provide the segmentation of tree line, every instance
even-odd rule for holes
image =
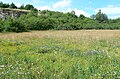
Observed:
[[[21,9],[30,10],[35,9],[33,5],[29,4],[28,4],[24,6],[24,4],[23,4],[19,7],[17,7],[14,3],[8,4],[10,3],[5,4],[7,3],[0,2],[0,8],[8,8],[17,9]]]
[[[91,15],[90,19],[89,17],[85,17],[85,16],[81,14],[80,16],[76,16],[74,11],[69,12],[67,13],[52,11],[46,10],[40,11],[34,10],[34,5],[32,9],[30,9],[30,6],[29,9],[30,10],[32,11],[30,13],[26,15],[22,15],[18,18],[13,18],[9,17],[4,20],[2,19],[0,19],[0,32],[22,32],[34,30],[73,30],[90,29],[120,29],[120,18],[116,19],[109,19],[106,14],[102,13],[100,9],[97,14]],[[26,5],[24,8],[25,9]],[[1,7],[1,3],[0,5]]]

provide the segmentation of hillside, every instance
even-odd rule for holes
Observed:
[[[26,10],[16,9],[4,8],[0,8],[0,18],[4,18],[3,19],[8,17],[12,17],[16,18],[21,17],[19,16],[23,14],[27,14],[31,11],[30,10]]]
[[[109,19],[109,17],[105,13],[100,10],[95,14],[94,14],[89,17],[87,17],[82,14],[81,13],[78,17],[75,12],[76,11],[66,12],[67,13],[62,12],[46,10],[41,10],[43,11],[38,10],[32,5],[28,4],[24,6],[22,4],[21,7],[16,7],[15,4],[6,4],[0,3],[0,8],[1,6],[0,13],[0,32],[24,32],[34,30],[75,30],[92,29],[110,29],[114,30],[116,29],[120,29],[120,18],[114,19]],[[24,14],[26,15],[23,15]]]

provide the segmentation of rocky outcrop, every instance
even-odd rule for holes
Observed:
[[[23,10],[17,9],[12,9],[6,8],[8,9],[2,8],[0,8],[0,18],[4,19],[8,17],[18,18],[18,17],[23,14],[27,14],[31,11],[27,10]]]

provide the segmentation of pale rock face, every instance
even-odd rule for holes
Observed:
[[[20,10],[14,9],[6,9],[0,8],[0,18],[4,19],[8,17],[18,18],[18,17],[23,14],[27,14],[31,11]]]

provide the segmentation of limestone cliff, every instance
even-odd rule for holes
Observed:
[[[6,19],[4,18],[11,17],[16,18],[23,14],[27,14],[31,11],[27,10],[14,9],[4,8],[0,8],[0,18]]]

